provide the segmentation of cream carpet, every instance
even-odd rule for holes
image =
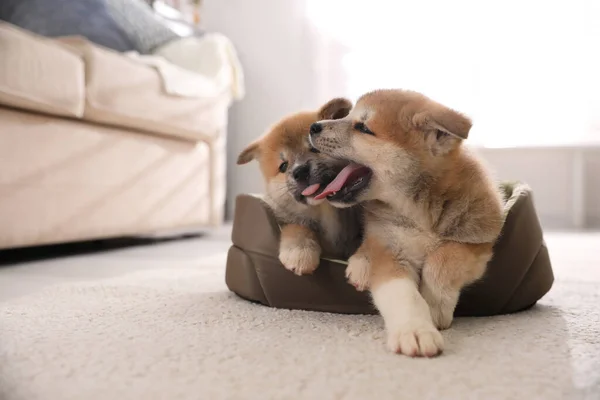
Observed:
[[[0,400],[123,399],[379,399],[600,399],[600,258],[589,248],[589,257],[563,244],[565,250],[553,255],[558,280],[553,289],[536,308],[516,315],[474,319],[458,319],[449,331],[444,332],[447,351],[437,359],[412,359],[386,353],[381,322],[377,316],[350,316],[270,309],[244,301],[227,292],[223,282],[224,254],[202,259],[194,265],[173,265],[110,279],[59,284],[33,294],[0,302]]]

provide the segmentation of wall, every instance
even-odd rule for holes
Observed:
[[[586,173],[585,178],[585,185],[588,189],[586,192],[585,201],[585,205],[587,221],[589,226],[595,228],[600,228],[600,149],[586,151],[585,162],[585,169]]]
[[[235,166],[235,160],[240,151],[251,141],[264,133],[269,126],[283,116],[301,109],[314,108],[322,98],[317,89],[318,75],[313,67],[315,54],[313,37],[304,17],[304,0],[209,0],[204,2],[202,16],[205,29],[220,32],[228,36],[235,44],[245,71],[246,89],[246,98],[234,105],[230,111],[230,122],[228,138],[228,176],[227,215],[231,217],[235,197],[240,193],[262,191],[263,186],[256,163],[240,166]]]
[[[504,180],[519,180],[528,183],[532,188],[539,217],[544,227],[555,229],[600,229],[600,146],[575,146],[574,147],[497,149],[479,149],[478,153],[487,161],[496,173],[498,178]]]

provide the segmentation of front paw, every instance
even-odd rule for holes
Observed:
[[[357,291],[363,291],[367,288],[369,284],[370,270],[370,265],[368,260],[364,257],[357,256],[353,256],[349,258],[349,263],[345,271],[345,275],[349,283],[355,287]]]
[[[297,275],[302,275],[309,274],[315,271],[319,264],[320,260],[320,252],[312,246],[294,246],[292,247],[285,247],[280,250],[279,259],[285,268],[293,272]]]
[[[459,293],[452,291],[441,292],[440,290],[435,290],[428,284],[424,282],[422,287],[421,294],[426,301],[429,307],[431,316],[434,324],[439,330],[449,329],[453,321],[454,312],[458,299]]]
[[[432,319],[435,326],[440,330],[444,330],[450,328],[453,321],[454,307],[448,306],[443,305],[445,304],[436,304],[430,308]]]
[[[433,357],[439,354],[443,351],[444,342],[441,334],[433,325],[429,326],[413,327],[409,323],[404,326],[388,331],[388,347],[392,352],[412,357]]]

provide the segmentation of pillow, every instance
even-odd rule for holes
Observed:
[[[124,31],[132,42],[137,52],[141,54],[150,54],[156,48],[174,39],[181,38],[177,34],[161,21],[159,17],[155,15],[150,5],[142,0],[105,0],[110,14]]]
[[[107,5],[104,0],[0,0],[0,19],[17,26],[43,36],[52,37],[75,35],[80,35],[97,44],[121,52],[137,50],[134,43],[114,19],[109,12]]]
[[[172,40],[181,38],[161,20],[147,3],[142,0],[0,0],[0,19],[43,36],[52,37],[75,35],[80,35],[97,44],[121,52],[135,51],[141,54],[150,54],[156,48]]]

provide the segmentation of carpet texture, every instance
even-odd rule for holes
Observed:
[[[121,399],[412,399],[600,399],[600,269],[570,270],[568,264],[558,272],[556,285],[537,307],[517,315],[486,318],[458,319],[450,330],[443,332],[447,351],[436,359],[412,359],[388,353],[385,348],[382,323],[378,316],[355,316],[272,309],[248,303],[227,292],[223,282],[224,255],[202,259],[195,268],[174,265],[169,269],[145,271],[113,279],[57,285],[31,296],[0,302],[0,400]]]

